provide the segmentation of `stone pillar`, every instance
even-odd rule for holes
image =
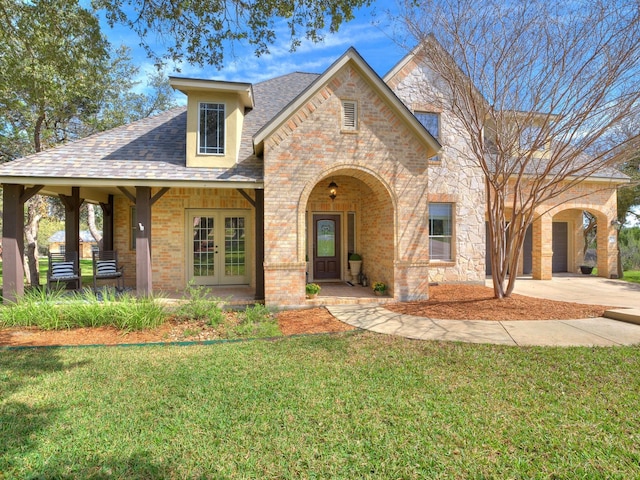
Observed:
[[[532,273],[534,279],[541,280],[548,280],[552,278],[552,259],[553,255],[552,246],[552,217],[548,214],[544,214],[533,221],[532,225],[533,231]]]
[[[597,258],[598,276],[606,278],[618,278],[618,254],[617,229],[611,225],[611,219],[598,215],[597,248]]]

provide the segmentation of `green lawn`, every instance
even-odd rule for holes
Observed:
[[[636,270],[634,271],[626,271],[625,270],[623,280],[635,283],[640,283],[640,270]]]
[[[119,478],[136,479],[159,478],[345,478],[640,478],[640,348],[527,348],[413,341],[365,332],[186,347],[85,348],[0,351],[0,478]]]

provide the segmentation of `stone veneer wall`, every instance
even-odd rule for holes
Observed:
[[[428,245],[426,212],[427,196],[426,150],[392,110],[349,63],[315,93],[313,97],[265,142],[265,297],[268,304],[291,305],[304,304],[305,260],[305,212],[314,187],[327,185],[334,176],[346,176],[360,180],[373,191],[374,195],[362,199],[361,250],[367,269],[371,269],[371,276],[392,279],[395,299],[428,298],[425,263]],[[358,132],[341,132],[341,100],[354,100],[358,102]]]
[[[186,248],[185,215],[186,209],[239,209],[248,211],[250,215],[248,230],[250,234],[247,254],[248,264],[251,269],[251,283],[254,284],[255,278],[253,266],[255,239],[253,232],[254,209],[243,196],[234,189],[180,188],[172,188],[152,206],[152,270],[154,291],[164,291],[169,292],[182,290],[187,286],[186,269]],[[136,288],[136,264],[135,251],[131,249],[131,203],[125,196],[117,196],[114,200],[114,247],[118,252],[120,262],[125,266],[125,283],[127,287]],[[159,190],[154,188],[152,195]]]
[[[429,262],[429,281],[434,282],[456,282],[485,283],[485,213],[486,205],[484,179],[481,169],[473,159],[467,140],[468,136],[461,124],[448,107],[450,102],[447,96],[448,89],[435,73],[425,65],[420,65],[412,58],[388,83],[399,98],[413,111],[425,111],[440,114],[440,139],[443,149],[437,160],[429,163],[429,202],[455,203],[455,212],[453,258],[452,262]]]

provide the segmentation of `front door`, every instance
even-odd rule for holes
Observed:
[[[313,219],[314,229],[313,252],[313,275],[315,279],[341,279],[340,264],[340,215],[332,215],[314,214]]]
[[[190,210],[187,216],[188,270],[188,279],[197,285],[236,285],[249,283],[249,273],[247,263],[247,228],[249,224],[248,212],[239,211]]]

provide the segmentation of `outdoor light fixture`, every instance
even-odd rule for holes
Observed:
[[[333,181],[330,181],[332,182],[328,185],[329,193],[329,197],[330,197],[332,201],[336,198],[337,194],[338,185]]]
[[[622,226],[622,223],[616,219],[613,219],[610,225],[617,230],[620,230]]]

